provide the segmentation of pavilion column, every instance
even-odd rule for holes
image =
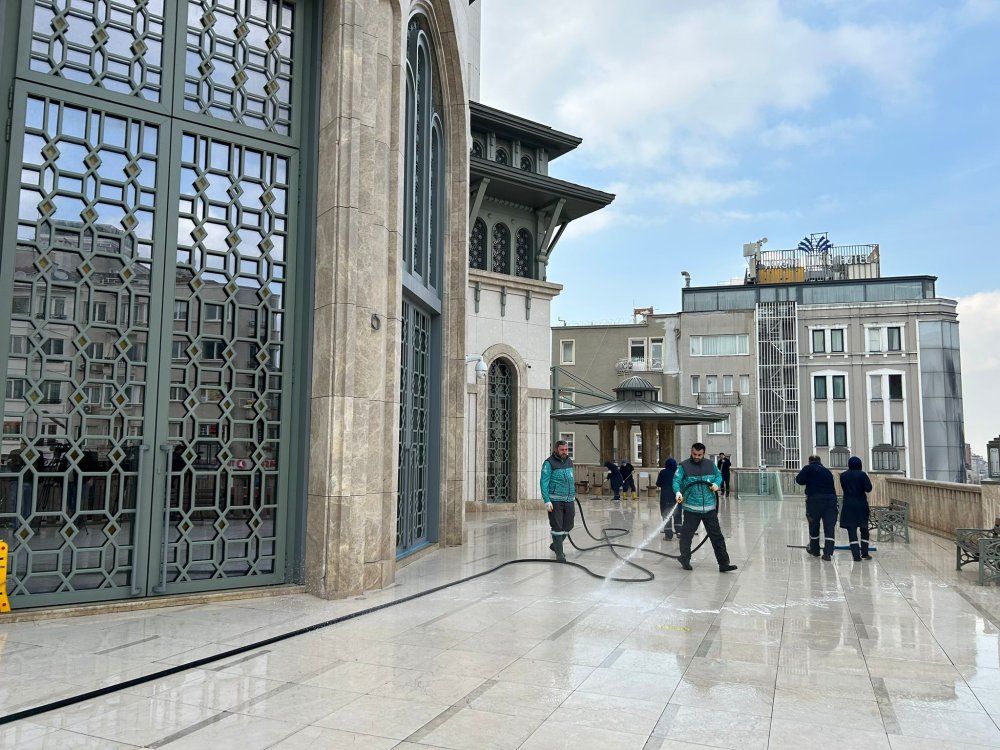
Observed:
[[[656,423],[644,421],[640,423],[640,427],[642,438],[642,448],[641,465],[646,468],[657,467],[656,434]]]
[[[616,420],[614,424],[616,437],[615,454],[612,460],[619,461],[630,458],[631,454],[630,442],[631,424],[628,420]]]
[[[672,457],[677,458],[675,450],[674,439],[675,429],[673,425],[669,423],[661,423],[657,425],[657,430],[659,442],[659,465],[663,465],[667,458]]]
[[[604,420],[599,422],[600,440],[600,462],[603,463],[614,460],[614,433],[615,429],[613,421],[609,420]]]

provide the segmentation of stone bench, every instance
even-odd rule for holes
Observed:
[[[956,539],[956,570],[960,570],[965,565],[972,562],[978,562],[979,569],[978,582],[984,584],[1000,579],[1000,530],[996,527],[992,529],[981,529],[961,528],[955,529]]]
[[[871,517],[870,528],[876,529],[876,542],[893,541],[897,538],[909,544],[909,503],[905,501],[892,500],[888,506],[875,506],[871,508]]]

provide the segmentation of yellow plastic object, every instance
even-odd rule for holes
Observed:
[[[8,544],[0,540],[0,613],[5,613],[11,611],[6,589],[6,583],[8,563]]]
[[[791,266],[793,267],[781,268],[766,267],[758,269],[758,283],[763,284],[773,284],[800,283],[805,281],[805,268],[801,266]]]

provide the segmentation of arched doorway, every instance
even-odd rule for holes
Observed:
[[[487,503],[514,503],[513,481],[514,469],[513,463],[515,426],[515,371],[513,365],[505,359],[497,359],[490,366],[488,376],[487,453]]]

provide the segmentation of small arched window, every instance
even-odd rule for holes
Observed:
[[[533,239],[531,234],[526,228],[522,228],[517,231],[516,240],[515,275],[524,278],[531,278],[531,268],[533,249]]]
[[[509,164],[509,157],[507,151],[501,148],[497,148],[495,156],[495,161],[500,164],[507,165]]]
[[[520,169],[524,171],[533,172],[533,166],[530,157],[526,156],[522,156],[520,160]]]
[[[484,149],[482,144],[478,141],[474,140],[471,151],[472,156],[479,158],[484,158]]]
[[[470,233],[469,250],[469,267],[475,269],[486,270],[487,266],[487,258],[485,245],[487,232],[487,227],[485,223],[481,218],[477,218]]]
[[[493,226],[492,239],[491,271],[508,274],[510,273],[510,260],[511,238],[510,229],[504,224],[499,222]]]

